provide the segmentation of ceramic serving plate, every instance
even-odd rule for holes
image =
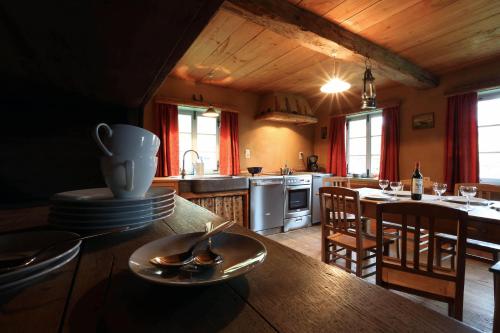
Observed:
[[[390,201],[391,199],[391,197],[387,195],[379,194],[380,195],[374,194],[370,195],[367,195],[362,198],[364,199],[378,201]]]
[[[0,251],[1,257],[7,257],[28,256],[43,248],[55,243],[66,240],[79,237],[79,235],[71,232],[51,230],[44,230],[42,231],[33,231],[8,234],[0,236]],[[79,248],[81,241],[65,243],[46,251],[40,255],[36,262],[26,267],[0,274],[0,284],[4,284],[45,269]]]
[[[263,263],[267,254],[266,248],[260,241],[248,236],[232,233],[224,232],[212,237],[212,251],[223,257],[223,262],[211,268],[197,272],[191,272],[177,269],[171,270],[162,270],[152,265],[148,259],[158,256],[171,254],[181,248],[183,243],[192,244],[193,240],[204,233],[193,233],[168,236],[146,244],[135,251],[129,259],[129,267],[134,274],[141,278],[154,283],[175,286],[190,286],[214,284],[231,279],[249,272],[259,265]]]
[[[72,260],[78,255],[80,249],[79,247],[64,256],[42,269],[36,270],[19,278],[3,284],[0,284],[0,292],[13,290],[13,289],[21,287],[34,282],[38,279],[54,271],[68,263]]]
[[[115,220],[120,220],[134,219],[143,217],[147,217],[167,211],[171,210],[175,207],[174,200],[170,200],[168,204],[156,208],[152,208],[141,210],[134,212],[118,212],[95,214],[80,214],[76,212],[61,212],[55,209],[51,209],[49,216],[57,219],[75,221],[89,221],[96,222],[103,221],[107,222]]]
[[[139,204],[120,206],[112,207],[114,206],[85,206],[69,205],[65,203],[61,204],[57,202],[52,202],[51,211],[57,211],[57,212],[73,214],[75,213],[80,215],[87,214],[91,215],[94,214],[107,214],[128,213],[132,213],[143,210],[159,208],[170,204],[175,201],[175,197],[173,196],[169,196],[164,200]]]
[[[152,203],[174,197],[175,192],[172,188],[153,187],[148,190],[143,198],[137,198],[117,199],[108,188],[95,188],[71,191],[59,193],[50,198],[52,202],[59,204],[67,203],[72,205],[85,206],[111,206],[118,207],[136,204],[141,204]]]
[[[461,196],[444,196],[441,198],[445,201],[457,203],[466,205],[465,204],[467,203],[467,199],[465,197]],[[470,198],[470,204],[473,205],[484,206],[488,205],[488,200],[482,198],[478,198],[472,197],[474,198]]]
[[[123,226],[128,226],[131,228],[128,230],[133,230],[145,227],[155,222],[160,221],[169,217],[173,214],[175,210],[173,209],[168,211],[145,218],[141,218],[124,221],[125,220],[120,220],[113,223],[109,223],[99,222],[100,223],[88,222],[76,221],[68,222],[68,220],[55,220],[53,219],[49,220],[49,223],[54,226],[62,229],[73,230],[78,230],[82,231],[89,230],[101,230],[110,229]]]

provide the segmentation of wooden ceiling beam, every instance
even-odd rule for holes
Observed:
[[[293,40],[305,47],[330,56],[335,52],[337,57],[350,61],[363,63],[366,56],[376,63],[373,70],[375,75],[379,74],[393,80],[409,86],[420,88],[427,88],[436,87],[439,83],[439,78],[428,71],[383,47],[372,42],[326,19],[283,0],[227,0],[221,7],[226,10]],[[347,49],[349,52],[339,52]]]

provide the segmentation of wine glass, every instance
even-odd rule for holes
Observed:
[[[385,180],[381,179],[383,180],[379,180],[379,186],[381,187],[383,194],[385,191],[385,190],[389,185],[389,180]]]
[[[394,200],[398,200],[397,197],[397,191],[401,190],[402,186],[402,183],[398,181],[394,181],[396,182],[390,182],[390,187],[393,192],[395,196],[393,199]]]
[[[470,198],[475,196],[477,192],[477,187],[475,186],[460,185],[459,190],[462,196],[465,196],[467,200],[467,204],[465,210],[468,211],[472,210],[472,208],[470,206]]]
[[[434,183],[433,184],[433,189],[437,196],[438,196],[438,200],[441,201],[442,199],[442,194],[444,194],[446,192],[447,188],[447,184],[445,183],[440,183],[436,182]]]

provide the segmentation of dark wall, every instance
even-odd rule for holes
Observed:
[[[105,186],[99,168],[99,160],[100,152],[91,136],[92,128],[101,121],[109,124],[120,123],[140,125],[140,110],[131,110],[84,100],[75,96],[57,95],[50,98],[43,97],[5,100],[0,101],[0,202],[3,206],[20,202],[29,203],[46,201],[52,194],[62,191],[83,188]]]

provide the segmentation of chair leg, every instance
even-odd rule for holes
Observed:
[[[361,277],[362,277],[363,265],[363,258],[365,255],[365,251],[361,251],[356,251],[356,276]]]
[[[346,250],[346,257],[351,259],[351,260],[346,260],[345,264],[346,268],[346,270],[352,272],[351,266],[352,268],[352,251],[347,249]]]
[[[324,231],[325,230],[322,230],[321,241],[321,260],[326,263],[328,263],[329,260],[327,260],[329,255],[328,254],[328,245],[326,235]]]
[[[442,267],[442,252],[441,254],[442,247],[442,243],[440,238],[438,236],[435,240],[435,256],[436,266],[438,267]]]
[[[496,251],[492,252],[493,265],[494,264],[499,261],[499,252]]]
[[[401,255],[400,250],[401,252],[400,247],[400,238],[399,240],[400,234],[398,229],[397,234],[397,236],[395,240],[396,251],[396,255],[399,260]]]

